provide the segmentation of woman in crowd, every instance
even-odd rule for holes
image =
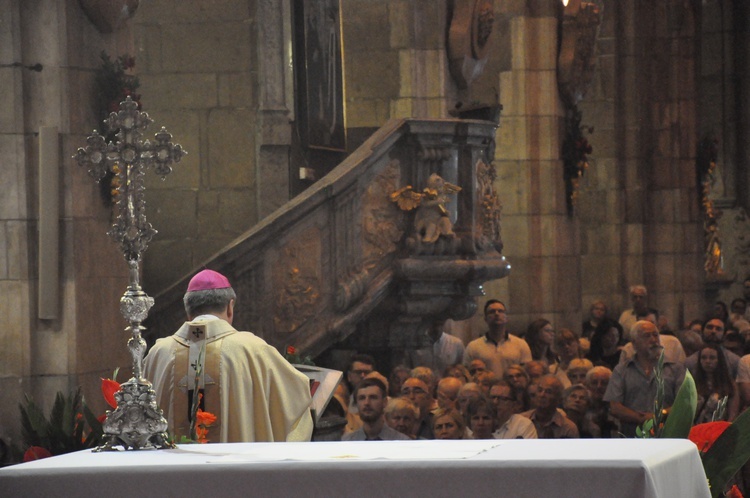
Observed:
[[[419,419],[419,411],[415,404],[405,397],[391,398],[386,407],[384,412],[386,422],[389,427],[406,435],[413,439],[416,439],[417,420]]]
[[[455,365],[448,366],[443,373],[443,377],[453,377],[457,378],[464,384],[465,384],[471,381],[471,375],[467,367],[462,364],[453,364]]]
[[[563,408],[568,418],[576,424],[581,438],[597,438],[601,437],[601,432],[599,428],[590,418],[586,416],[591,403],[590,394],[586,387],[581,384],[574,384],[566,389],[563,394]]]
[[[622,327],[617,321],[611,320],[605,320],[594,333],[591,339],[591,344],[588,357],[595,365],[600,365],[605,366],[612,370],[619,363],[623,333]]]
[[[586,375],[594,366],[590,360],[583,358],[576,358],[571,360],[567,371],[567,376],[571,384],[581,384],[585,383]]]
[[[589,318],[583,321],[582,326],[582,337],[590,340],[594,332],[601,323],[606,319],[608,310],[604,301],[598,300],[593,302],[590,308],[590,312]]]
[[[435,415],[433,419],[433,431],[435,435],[435,439],[465,439],[466,428],[463,416],[456,410],[449,409],[447,410],[439,410]]]
[[[512,365],[505,370],[504,375],[504,379],[511,387],[513,396],[515,400],[514,404],[513,413],[520,413],[530,409],[530,405],[527,390],[530,380],[529,376],[525,369],[519,365]]]
[[[700,349],[695,378],[698,395],[698,401],[695,420],[696,424],[712,421],[714,413],[719,404],[724,397],[728,398],[724,412],[721,419],[731,421],[737,416],[739,408],[739,399],[736,386],[730,375],[725,356],[722,351],[715,346],[707,345]]]
[[[466,424],[470,430],[471,439],[492,439],[496,424],[496,416],[497,408],[485,397],[481,397],[470,401],[467,406],[465,417]]]
[[[550,366],[550,372],[558,378],[562,383],[564,388],[570,387],[571,383],[568,377],[567,372],[571,360],[578,359],[580,356],[579,342],[578,338],[571,330],[562,328],[555,334],[555,348],[558,355],[558,363]]]
[[[548,367],[556,363],[556,357],[552,349],[555,337],[554,329],[548,320],[541,318],[532,322],[528,327],[524,338],[529,346],[533,360],[540,361]]]

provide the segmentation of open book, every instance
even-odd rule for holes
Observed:
[[[314,366],[298,364],[292,365],[309,378],[312,398],[311,408],[313,417],[316,425],[324,412],[343,376],[343,372]]]

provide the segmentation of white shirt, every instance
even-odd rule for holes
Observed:
[[[493,438],[498,439],[537,439],[537,432],[533,423],[530,419],[519,414],[513,414],[504,424],[493,433]]]

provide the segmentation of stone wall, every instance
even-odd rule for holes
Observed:
[[[0,85],[3,89],[0,117],[0,161],[3,165],[3,195],[0,204],[0,288],[2,292],[0,340],[4,345],[0,358],[0,436],[5,442],[21,446],[19,405],[27,393],[48,413],[58,391],[67,394],[80,386],[93,411],[103,414],[104,402],[99,391],[100,377],[109,376],[117,366],[124,368],[120,380],[129,372],[130,361],[126,346],[125,323],[119,313],[119,298],[127,287],[126,262],[106,234],[111,214],[101,201],[97,184],[71,159],[76,148],[85,144],[85,138],[97,125],[94,110],[93,76],[102,49],[114,54],[128,50],[131,37],[127,29],[107,36],[98,32],[75,0],[27,2],[8,0],[0,2]],[[59,298],[57,317],[40,319],[38,298],[39,128],[54,125],[59,131],[59,196]],[[41,63],[41,70],[30,69]]]
[[[584,311],[594,299],[604,298],[616,315],[629,306],[628,287],[641,282],[649,288],[649,305],[660,310],[677,329],[684,320],[702,316],[705,309],[701,225],[695,181],[696,132],[698,127],[697,92],[696,14],[689,2],[673,1],[656,4],[644,4],[640,2],[603,2],[604,18],[597,47],[599,51],[597,74],[590,92],[581,105],[585,122],[596,127],[591,139],[594,148],[593,163],[582,184],[580,212],[582,243],[582,291]]]
[[[154,0],[142,3],[133,20],[137,74],[140,78],[143,109],[155,120],[154,128],[165,126],[189,153],[165,182],[152,176],[146,179],[148,217],[158,232],[144,258],[144,289],[153,295],[184,275],[258,221],[256,139],[258,112],[258,85],[259,72],[255,2],[228,0],[218,2]]]

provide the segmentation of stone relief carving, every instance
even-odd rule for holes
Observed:
[[[494,186],[494,181],[497,175],[494,165],[486,163],[481,159],[476,163],[477,191],[477,201],[479,208],[480,217],[479,224],[480,229],[476,239],[476,247],[481,251],[485,251],[493,247],[502,254],[503,243],[501,237],[501,226],[500,222],[502,206]]]
[[[293,332],[303,323],[314,315],[318,309],[320,280],[315,270],[318,264],[320,251],[320,238],[308,234],[298,239],[305,240],[304,244],[300,242],[285,248],[278,264],[279,271],[283,271],[283,276],[275,278],[279,284],[279,289],[275,297],[275,306],[274,323],[276,331]]]
[[[360,267],[348,273],[339,279],[338,287],[335,299],[335,306],[338,311],[344,311],[361,298],[366,290],[371,276],[370,271],[385,255],[395,252],[404,232],[404,225],[403,220],[398,211],[388,200],[388,194],[398,187],[400,176],[400,162],[394,160],[389,163],[384,170],[368,187],[364,192],[362,214],[363,259]]]
[[[384,255],[395,251],[404,231],[402,218],[394,207],[388,200],[388,195],[397,188],[399,180],[399,169],[400,165],[398,161],[392,161],[383,172],[367,189],[364,196],[363,222],[364,253],[366,262],[378,259]]]

